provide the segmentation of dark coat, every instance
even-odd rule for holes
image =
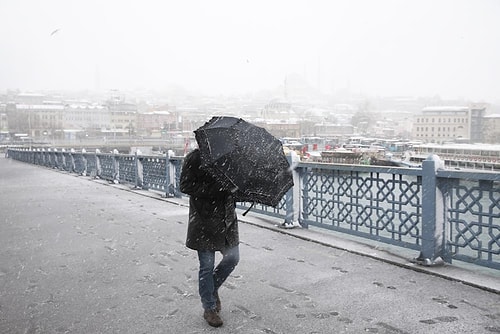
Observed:
[[[196,250],[206,250],[219,251],[236,246],[239,242],[237,215],[235,209],[235,202],[230,192],[223,190],[219,183],[206,172],[200,168],[201,159],[199,150],[197,148],[186,156],[183,165],[180,180],[180,190],[184,193],[190,195],[189,218],[186,245],[187,247]]]

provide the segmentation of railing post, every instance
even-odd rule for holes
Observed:
[[[29,158],[29,162],[32,164],[34,164],[34,154],[32,149],[30,149],[30,151],[28,153]]]
[[[59,169],[63,171],[65,170],[67,166],[66,163],[67,163],[65,155],[65,150],[66,149],[62,148],[60,153],[59,153],[61,164],[61,166],[58,166]]]
[[[143,167],[141,159],[140,159],[137,150],[135,153],[135,188],[137,189],[141,189],[143,185]]]
[[[296,226],[301,226],[299,214],[300,214],[300,180],[298,171],[295,168],[300,161],[300,158],[295,152],[291,151],[287,158],[288,162],[289,162],[292,174],[294,185],[285,195],[285,201],[286,215],[284,225],[293,227]]]
[[[74,149],[72,148],[70,151],[69,155],[71,163],[70,173],[75,173],[76,171],[76,167],[75,156],[74,158],[75,153],[76,153]]]
[[[445,249],[446,241],[444,235],[446,219],[446,210],[445,197],[438,185],[436,173],[437,169],[444,168],[444,162],[436,155],[432,155],[422,162],[422,241],[420,254],[415,260],[417,263],[428,266],[442,264],[445,256]]]
[[[98,150],[97,148],[94,154],[96,163],[96,172],[95,170],[96,176],[95,174],[94,178],[100,177],[101,173],[100,153],[100,152],[99,148]]]
[[[174,155],[174,153],[171,149],[166,152],[166,162],[165,167],[166,165],[165,178],[166,176],[165,185],[165,196],[167,197],[171,197],[174,195],[173,182],[172,172],[175,172],[170,160]]]
[[[180,178],[183,160],[172,160],[172,164],[174,168],[174,170],[173,174],[174,180],[173,187],[174,197],[178,198],[182,198],[182,194],[180,190]]]
[[[308,216],[307,211],[303,209],[306,208],[307,204],[309,200],[309,194],[307,188],[309,171],[307,167],[303,167],[298,170],[300,183],[299,190],[299,218],[300,225],[304,228],[308,228],[308,221],[307,223]]]
[[[51,168],[55,167],[54,166],[53,161],[53,157],[51,148],[47,148],[47,163],[46,167]]]
[[[82,170],[81,175],[86,176],[88,172],[88,162],[86,154],[86,150],[84,149],[81,150],[82,159],[82,163],[83,167]]]
[[[117,155],[119,154],[117,150],[115,149],[113,152],[112,158],[113,166],[113,182],[115,183],[119,183],[120,181],[120,175],[119,170],[120,172],[119,163],[120,165],[119,160]]]

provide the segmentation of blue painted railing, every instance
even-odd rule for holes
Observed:
[[[294,167],[294,186],[284,197],[276,208],[256,204],[252,211],[283,219],[287,222],[299,224],[303,227],[314,226],[357,236],[414,250],[419,252],[416,262],[425,265],[432,265],[444,261],[450,263],[454,259],[500,270],[500,172],[445,170],[439,157],[431,156],[423,162],[422,168],[406,168],[297,162],[291,155],[289,160]],[[9,149],[8,156],[14,159],[42,166],[130,185],[137,188],[159,191],[168,197],[181,197],[179,182],[183,157],[130,155],[15,149]],[[241,208],[249,207],[249,203],[240,203]]]

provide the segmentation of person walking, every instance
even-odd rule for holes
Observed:
[[[221,304],[218,291],[221,286],[235,268],[239,261],[239,240],[238,223],[235,208],[235,201],[230,191],[225,189],[207,172],[201,168],[201,158],[199,149],[195,149],[186,156],[182,168],[180,180],[180,190],[184,193],[189,195],[189,215],[186,244],[187,247],[197,251],[199,262],[199,268],[198,287],[204,312],[203,316],[210,326],[217,327],[222,326],[223,322],[220,316]],[[216,252],[221,252],[222,260],[215,266],[215,258]]]

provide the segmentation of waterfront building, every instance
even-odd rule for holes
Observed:
[[[108,108],[110,116],[110,120],[109,127],[102,132],[106,133],[110,136],[115,137],[129,136],[128,137],[135,135],[137,128],[137,118],[138,110],[137,105],[132,103],[128,103],[121,99],[113,99],[108,101]]]
[[[168,133],[179,130],[178,120],[175,113],[167,110],[157,110],[153,111],[150,111],[137,114],[137,119],[138,135],[146,137],[163,138],[168,135]]]
[[[110,114],[108,108],[102,105],[85,103],[73,103],[66,106],[63,120],[65,136],[65,139],[79,139],[85,137],[101,137],[101,130],[109,126],[110,122]]]
[[[9,124],[9,132],[26,137],[33,138],[41,138],[64,139],[64,116],[65,106],[61,103],[46,102],[41,104],[29,104],[11,103],[7,104],[6,111]]]
[[[493,114],[491,115],[486,115],[483,119],[482,126],[483,142],[487,143],[496,144],[500,144],[500,114]]]
[[[4,112],[0,112],[0,141],[3,141],[8,139],[9,137],[10,139],[8,130],[9,129],[8,125],[8,121],[7,114]]]
[[[479,106],[471,106],[470,109],[470,143],[478,143],[483,142],[483,135],[482,131],[484,119],[486,108]]]
[[[412,133],[414,139],[431,143],[464,142],[480,142],[482,134],[482,120],[485,111],[485,107],[477,106],[470,107],[460,106],[443,106],[439,107],[427,107],[414,117],[414,121]]]

